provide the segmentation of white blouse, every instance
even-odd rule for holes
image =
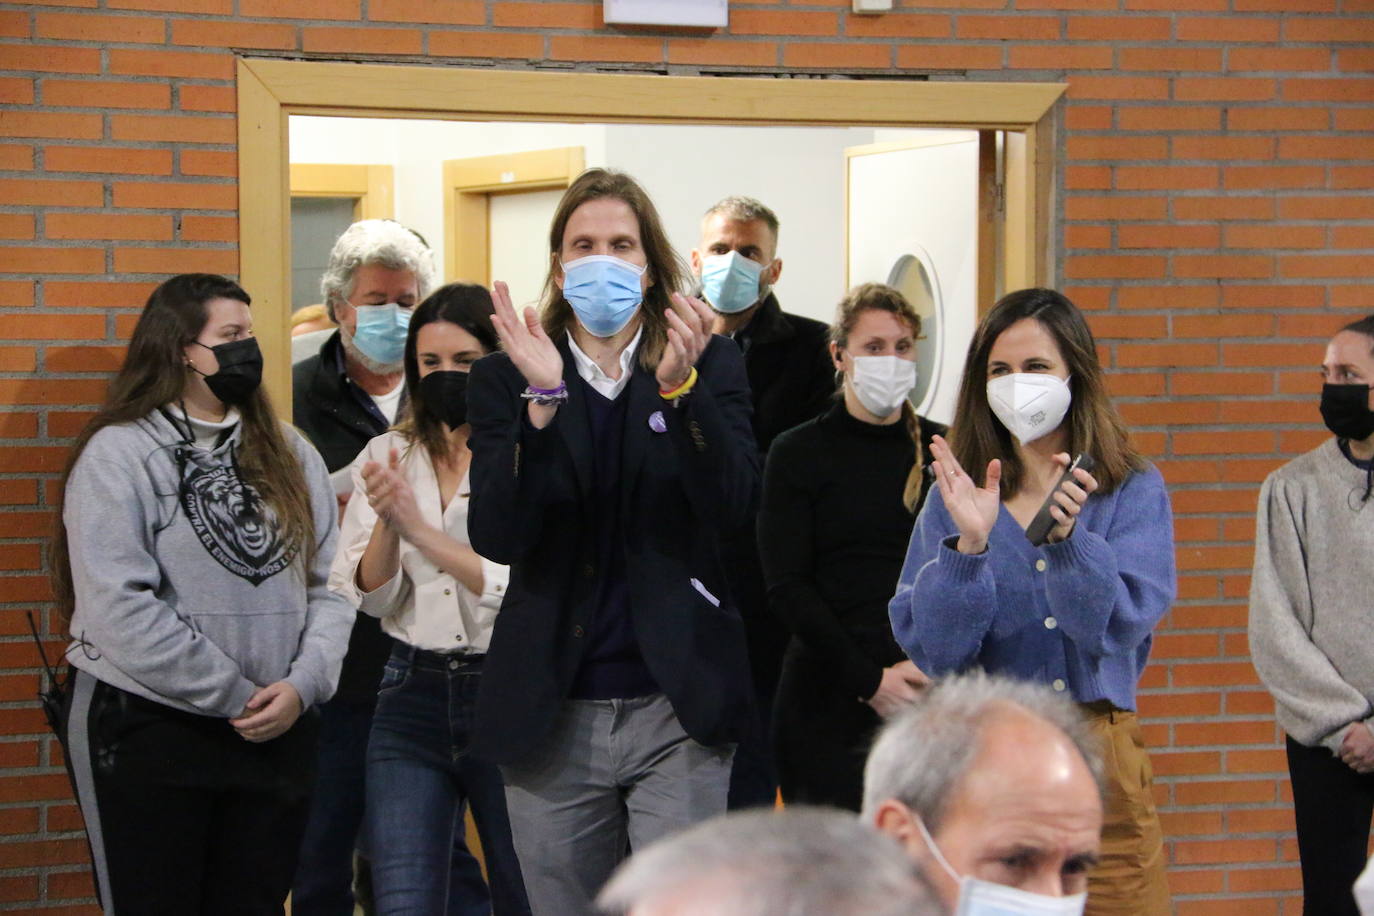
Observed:
[[[466,524],[471,485],[466,473],[448,507],[442,510],[438,480],[427,450],[392,431],[372,439],[349,467],[354,486],[343,517],[339,546],[329,577],[329,587],[369,615],[380,619],[384,632],[412,646],[430,651],[483,653],[488,649],[491,633],[508,580],[508,567],[481,558],[484,593],[477,595],[425,557],[421,551],[401,537],[399,547],[400,571],[373,591],[363,592],[357,584],[356,573],[378,518],[369,504],[360,471],[369,460],[385,465],[391,448],[401,456],[401,465],[424,519],[460,543],[469,544]]]

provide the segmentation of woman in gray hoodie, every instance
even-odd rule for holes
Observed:
[[[278,420],[260,386],[262,358],[253,334],[249,297],[236,283],[212,274],[172,277],[151,294],[103,408],[77,439],[65,476],[53,562],[58,597],[72,636],[62,738],[89,839],[97,888],[106,913],[280,913],[291,881],[313,775],[315,722],[311,707],[333,693],[353,617],[352,607],[325,587],[336,538],[336,505],[323,460],[301,436]]]

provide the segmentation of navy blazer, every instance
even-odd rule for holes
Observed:
[[[719,555],[719,531],[744,523],[756,513],[760,463],[750,424],[750,394],[740,350],[731,341],[714,336],[696,365],[700,376],[693,391],[674,406],[660,397],[654,375],[637,364],[620,398],[627,398],[619,507],[594,506],[593,447],[588,411],[566,340],[559,342],[570,397],[547,427],[536,430],[528,421],[522,393],[527,382],[503,352],[476,362],[468,380],[471,468],[470,541],[480,555],[511,567],[510,579],[488,650],[477,707],[475,751],[498,764],[514,762],[535,751],[552,729],[585,652],[596,592],[595,516],[598,511],[620,511],[633,625],[644,661],[689,736],[706,746],[738,741],[749,722],[751,693],[743,624],[728,591]]]

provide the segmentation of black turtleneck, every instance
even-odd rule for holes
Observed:
[[[1356,458],[1350,448],[1349,440],[1345,438],[1338,438],[1338,445],[1344,457],[1353,465],[1366,473],[1366,486],[1361,500],[1367,502],[1374,493],[1374,461]]]
[[[855,419],[840,402],[823,415],[788,431],[775,440],[767,460],[758,529],[760,550],[772,608],[806,648],[833,659],[841,686],[858,697],[872,696],[881,679],[882,669],[906,658],[892,636],[886,608],[895,588],[912,530],[914,513],[906,509],[901,498],[916,457],[906,422],[880,426]],[[930,437],[945,431],[940,425],[919,419],[924,458],[928,463]],[[929,483],[922,484],[922,501]]]

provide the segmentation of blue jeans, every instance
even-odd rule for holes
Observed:
[[[296,916],[352,916],[355,904],[353,889],[353,856],[363,816],[365,758],[374,705],[336,699],[322,704],[317,762],[317,778],[292,888],[292,913]]]
[[[482,656],[446,656],[397,643],[383,673],[367,756],[367,829],[377,912],[383,916],[402,914],[463,916],[529,914],[529,908],[512,840],[502,780],[496,766],[476,760],[468,752],[481,671]],[[464,844],[463,811],[471,803],[491,882],[489,894],[477,864]]]

